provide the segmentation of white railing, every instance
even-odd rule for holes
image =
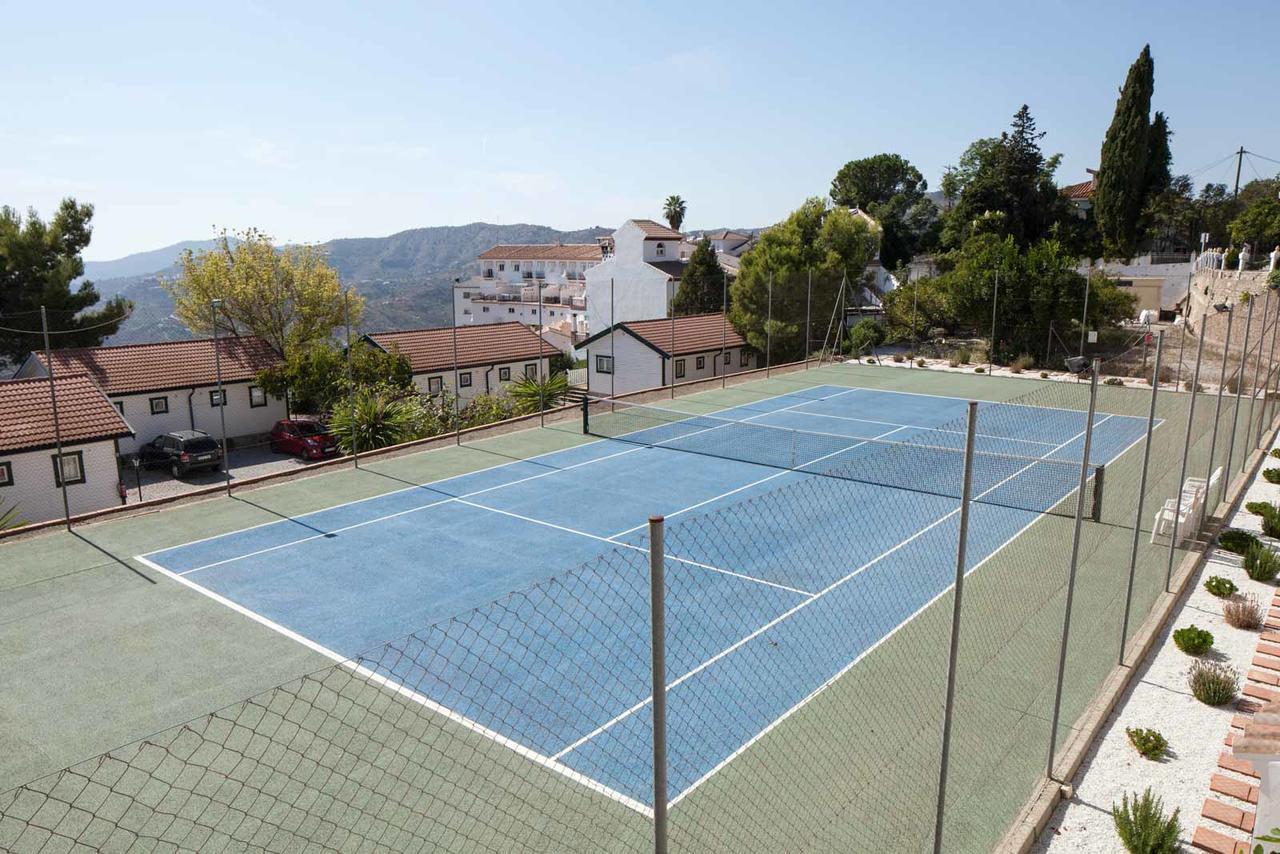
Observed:
[[[567,375],[568,381],[571,386],[585,386],[587,382],[587,368],[575,368],[567,371]]]

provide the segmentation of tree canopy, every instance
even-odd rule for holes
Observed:
[[[1250,243],[1255,254],[1268,254],[1275,246],[1280,245],[1280,199],[1273,197],[1259,199],[1247,208],[1229,224],[1233,242],[1240,245]]]
[[[833,179],[830,194],[834,204],[862,209],[878,221],[883,233],[879,249],[882,264],[888,269],[896,269],[917,253],[930,248],[936,238],[937,208],[924,196],[929,186],[917,168],[899,154],[883,153],[846,163]]]
[[[198,253],[186,250],[179,260],[179,276],[163,283],[175,301],[175,316],[197,335],[213,333],[212,299],[224,300],[217,322],[233,334],[252,334],[264,339],[277,353],[287,357],[292,349],[326,338],[344,321],[344,293],[337,273],[327,264],[320,249],[310,246],[293,246],[277,249],[266,234],[252,228],[236,236],[240,242],[233,244],[225,231],[216,249]],[[350,322],[357,324],[365,303],[358,294],[349,294]]]
[[[724,297],[724,275],[710,241],[704,238],[695,247],[681,276],[679,287],[675,296],[673,310],[676,315],[687,315],[722,311]]]
[[[673,230],[680,231],[687,211],[687,205],[680,195],[669,195],[664,202],[663,214],[669,225]]]
[[[31,351],[43,347],[39,309],[45,306],[51,328],[59,332],[50,341],[56,347],[96,346],[116,332],[133,307],[127,300],[117,296],[94,310],[101,297],[91,282],[83,281],[73,289],[71,284],[85,272],[81,254],[91,240],[93,207],[64,198],[52,219],[46,224],[32,208],[24,219],[13,207],[0,207],[0,318],[4,327],[32,330],[28,333],[0,330],[0,355],[17,362]]]
[[[344,350],[331,340],[322,340],[292,349],[285,360],[259,374],[258,382],[268,394],[278,397],[288,394],[292,409],[312,413],[330,413],[345,399],[349,391],[347,358]],[[386,352],[363,341],[354,341],[351,352],[351,379],[357,388],[379,387],[406,393],[412,389],[412,371],[407,359],[398,352]]]
[[[859,282],[869,261],[874,257],[879,238],[879,229],[843,207],[828,208],[821,198],[810,198],[778,225],[764,232],[756,245],[742,257],[740,271],[730,288],[730,322],[754,349],[764,353],[768,344],[774,364],[804,358],[809,338],[820,338],[830,322],[842,281]],[[806,316],[814,331],[812,336],[806,333]]]

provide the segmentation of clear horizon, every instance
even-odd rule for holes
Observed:
[[[957,13],[948,3],[736,5],[731,12],[672,4],[534,7],[508,2],[380,10],[376,16],[330,4],[126,9],[77,4],[6,9],[8,31],[19,34],[0,59],[10,114],[0,137],[0,203],[49,216],[64,195],[95,205],[94,238],[85,258],[102,261],[253,225],[285,243],[378,236],[424,226],[529,222],[565,230],[616,225],[630,217],[660,218],[662,199],[677,192],[688,202],[687,228],[766,225],[782,218],[808,196],[825,195],[835,171],[848,160],[890,150],[911,159],[934,188],[974,138],[999,135],[1021,103],[1030,104],[1048,154],[1063,153],[1059,184],[1083,181],[1097,154],[1128,66],[1149,41],[1156,64],[1155,107],[1170,116],[1175,174],[1192,173],[1197,184],[1234,181],[1233,151],[1241,145],[1261,156],[1245,159],[1240,182],[1280,173],[1280,121],[1268,100],[1280,84],[1267,39],[1280,27],[1280,9],[1258,0],[1233,4],[1231,14],[1208,17],[1202,4],[1167,2],[1154,17],[1147,4],[1061,3],[1013,7],[986,0]]]

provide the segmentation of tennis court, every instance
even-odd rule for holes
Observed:
[[[426,656],[379,657],[375,675],[419,701],[547,767],[643,813],[650,812],[651,788],[647,602],[636,594],[646,590],[646,518],[657,513],[668,519],[667,579],[686,593],[668,603],[668,719],[672,802],[676,804],[950,588],[952,571],[923,555],[954,549],[958,519],[965,399],[840,386],[817,386],[706,414],[609,403],[589,407],[585,426],[599,441],[385,494],[139,556],[141,561],[341,661],[389,641],[476,608],[490,608],[475,635],[454,637]],[[1046,512],[1073,513],[1085,430],[1085,412],[1031,406],[1018,418],[1014,404],[984,403],[980,408],[968,568],[971,572]],[[803,483],[831,493],[825,516],[768,519],[771,547],[736,548],[680,534],[682,526],[708,514],[732,514],[756,498]],[[591,608],[562,604],[572,621],[490,607],[494,601],[604,554],[620,555],[635,584],[618,584],[603,574],[585,574],[573,596],[590,589]],[[1098,412],[1089,465],[1103,468],[1143,438],[1146,419]],[[835,525],[851,535],[841,562],[806,561],[806,544]],[[872,616],[831,635],[849,595],[877,603]],[[860,528],[855,508],[867,505],[890,509],[893,523]],[[554,666],[530,668],[528,655],[543,649],[555,638]],[[1105,501],[1104,476],[1093,470],[1086,507]],[[771,661],[765,679],[758,665],[762,655]]]

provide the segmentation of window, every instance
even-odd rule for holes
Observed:
[[[57,454],[51,455],[54,471],[55,487],[61,487],[65,481],[66,485],[85,484],[85,479],[83,467],[83,452],[77,451],[75,452],[63,452],[61,459],[61,468],[58,463],[59,459]]]
[[[463,310],[463,314],[464,316],[468,316],[472,315],[472,310],[469,308],[464,308]]]
[[[524,375],[528,378],[537,378],[539,373],[537,363],[529,363],[524,365]]]
[[[511,379],[511,367],[499,367],[499,380],[505,382]]]
[[[150,411],[152,415],[167,414],[169,410],[168,401],[167,397],[155,397],[149,399]]]
[[[513,271],[516,272],[520,272],[521,267],[519,262],[517,262],[513,264]]]
[[[606,374],[613,374],[613,360],[612,356],[596,355],[596,369],[597,373]]]
[[[675,362],[675,378],[684,378],[686,371],[685,359],[677,359]]]
[[[471,372],[462,372],[459,376],[459,386],[463,388],[471,387],[472,383],[472,376]]]
[[[701,370],[705,369],[706,356],[696,356],[696,369]]]
[[[508,313],[515,313],[515,308],[513,307],[508,307]]]
[[[656,244],[655,250],[656,256],[661,257],[665,257],[665,244],[661,242]]]
[[[749,362],[748,352],[745,349],[740,351],[740,367],[747,367]]]
[[[463,291],[462,294],[462,298],[465,299],[469,299],[471,295],[469,291]]]
[[[723,364],[727,366],[731,364],[731,359],[732,355],[730,351],[723,352]]]
[[[124,415],[123,401],[113,401],[113,404],[119,414],[122,416]]]
[[[215,408],[224,405],[226,401],[226,394],[225,390],[212,389],[209,393],[210,406]]]
[[[264,390],[260,387],[254,386],[249,386],[249,392],[250,408],[258,408],[267,406],[267,397]]]
[[[1122,288],[1131,288],[1134,286],[1132,280],[1117,280],[1115,283],[1116,286]]]
[[[0,462],[0,487],[4,487],[13,485],[12,462]]]
[[[482,308],[482,312],[484,313],[488,313],[491,307],[487,306],[483,306]]]
[[[428,378],[428,394],[440,394],[442,390],[442,377],[438,376],[434,376]]]

